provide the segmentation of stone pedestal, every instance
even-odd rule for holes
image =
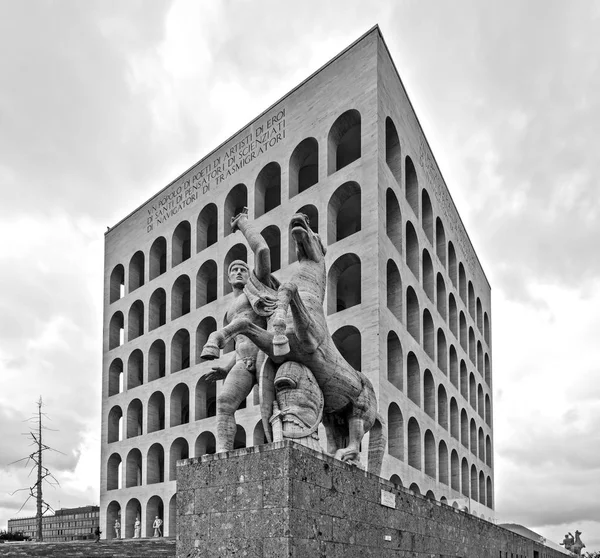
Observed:
[[[561,554],[525,538],[441,503],[427,500],[378,477],[289,441],[286,441],[178,462],[177,521],[177,558],[217,558],[228,557],[277,558],[290,557],[303,558],[322,557],[327,558],[448,557],[497,558],[501,556],[534,556],[534,549],[552,558]]]

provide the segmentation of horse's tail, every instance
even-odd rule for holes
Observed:
[[[385,453],[387,441],[386,430],[387,432],[385,421],[382,416],[378,413],[375,422],[369,432],[368,460],[367,469],[370,473],[380,476],[383,461],[383,457]]]

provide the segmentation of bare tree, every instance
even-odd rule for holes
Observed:
[[[36,481],[32,486],[16,490],[12,495],[20,491],[29,490],[29,495],[17,513],[19,513],[31,498],[36,498],[37,541],[43,541],[42,520],[43,515],[49,510],[55,511],[43,498],[43,483],[45,482],[54,487],[59,486],[59,482],[43,463],[43,456],[45,451],[55,451],[58,453],[63,453],[43,443],[43,431],[48,430],[54,430],[48,428],[42,424],[42,417],[49,418],[42,410],[43,403],[41,395],[37,402],[38,410],[27,421],[34,424],[29,432],[22,434],[31,438],[30,445],[34,447],[32,453],[27,456],[10,464],[26,461],[25,466],[33,465],[29,474],[30,476],[36,470]]]

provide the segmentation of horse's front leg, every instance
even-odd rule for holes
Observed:
[[[290,283],[286,283],[279,286],[277,297],[278,298],[277,307],[270,322],[273,338],[273,355],[276,357],[284,356],[290,352],[290,348],[288,339],[286,335],[286,317],[293,291],[297,287]]]
[[[210,334],[202,350],[201,357],[204,360],[213,360],[219,358],[221,349],[223,349],[226,344],[240,334],[245,334],[246,331],[251,323],[247,318],[241,318],[240,319],[234,320],[222,329],[214,332]]]

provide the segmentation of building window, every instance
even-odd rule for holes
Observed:
[[[337,171],[358,159],[361,155],[361,114],[356,110],[349,110],[338,117],[331,128],[328,135],[328,175],[332,174]]]

